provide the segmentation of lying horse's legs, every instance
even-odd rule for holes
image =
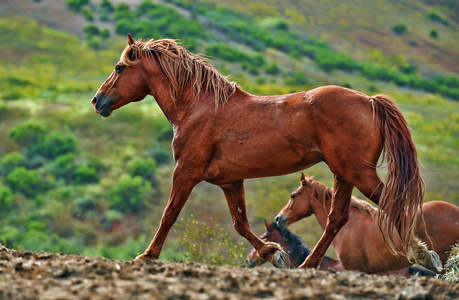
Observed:
[[[307,258],[298,268],[318,268],[329,246],[339,231],[347,222],[349,218],[349,209],[353,185],[347,182],[343,179],[335,175],[334,183],[333,196],[331,207],[324,233],[321,238]]]
[[[164,210],[159,228],[151,243],[144,253],[136,257],[136,260],[143,259],[158,259],[165,241],[172,226],[175,222],[180,212],[187,200],[193,188],[199,181],[199,180],[194,181],[189,178],[179,174],[180,172],[176,169],[173,176],[173,183],[170,197],[167,205]]]
[[[286,254],[279,245],[275,243],[265,243],[258,238],[252,231],[247,217],[244,192],[243,181],[237,181],[232,183],[222,186],[229,208],[235,230],[242,236],[247,239],[252,246],[256,249],[261,257],[269,261],[275,266],[279,268],[290,268],[290,263],[287,252]]]

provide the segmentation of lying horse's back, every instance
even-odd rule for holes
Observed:
[[[452,246],[459,242],[459,207],[448,202],[442,201],[431,201],[423,204],[424,220],[428,227],[427,229],[429,236],[426,235],[425,228],[420,221],[420,229],[418,229],[418,234],[420,238],[428,244],[429,248],[438,253],[443,264],[445,264]]]

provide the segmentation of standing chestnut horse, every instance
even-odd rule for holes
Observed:
[[[323,236],[301,267],[317,268],[332,240],[348,219],[351,194],[354,186],[384,210],[381,227],[392,250],[407,257],[413,247],[413,222],[423,198],[424,188],[419,171],[416,152],[406,121],[401,113],[388,97],[380,95],[370,97],[360,92],[336,86],[324,86],[309,91],[277,96],[258,96],[247,93],[216,71],[206,59],[188,51],[174,40],[168,39],[136,41],[128,34],[128,44],[113,72],[99,89],[91,101],[96,112],[107,118],[115,110],[131,102],[143,100],[146,95],[152,95],[173,127],[172,149],[176,164],[169,201],[163,213],[158,231],[147,249],[137,259],[158,259],[166,237],[195,185],[203,180],[221,187],[225,195],[236,231],[246,238],[262,257],[280,267],[288,267],[288,256],[276,244],[263,242],[252,232],[247,218],[243,183],[244,179],[288,174],[302,170],[322,161],[327,163],[335,178],[333,204],[327,227]],[[382,183],[376,172],[376,164],[383,149],[389,168],[386,184]],[[387,229],[395,226],[403,240],[399,247],[395,247],[392,234]],[[417,261],[427,253],[415,253],[411,258]]]
[[[384,241],[378,230],[378,209],[363,200],[352,197],[350,211],[350,220],[341,230],[332,242],[339,259],[346,270],[356,270],[371,274],[396,270],[412,265],[405,257],[395,256],[384,246]],[[422,204],[424,220],[419,215],[415,227],[417,237],[427,243],[429,249],[433,249],[439,256],[441,265],[429,268],[435,271],[441,271],[441,267],[446,262],[451,247],[459,241],[459,207],[445,201],[432,201]],[[321,183],[301,174],[301,186],[292,193],[289,201],[275,218],[277,225],[283,228],[304,218],[314,214],[322,228],[326,228],[327,219],[331,205],[333,190]]]

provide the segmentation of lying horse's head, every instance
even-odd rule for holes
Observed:
[[[290,268],[295,268],[302,263],[309,254],[310,253],[310,249],[306,247],[298,236],[285,229],[279,228],[274,221],[270,224],[268,224],[265,219],[265,223],[266,231],[259,238],[265,241],[277,243],[289,254],[290,258]],[[259,256],[257,250],[253,249],[246,258],[246,266],[252,268],[261,265],[267,261]]]
[[[128,44],[121,56],[120,60],[116,65],[114,70],[99,89],[91,101],[96,113],[98,113],[102,116],[106,117],[110,116],[113,111],[131,102],[139,101],[145,98],[150,92],[147,78],[146,71],[142,64],[138,63],[138,57],[136,57],[136,47],[138,47],[132,36],[128,34]]]
[[[309,216],[314,213],[313,212],[311,205],[312,198],[311,191],[309,188],[311,179],[307,178],[302,172],[301,175],[301,186],[296,189],[291,195],[290,199],[287,203],[275,218],[276,225],[282,228],[287,228],[288,225],[294,223],[299,220]]]

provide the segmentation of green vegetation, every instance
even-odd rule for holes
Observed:
[[[169,1],[161,3],[146,0],[137,6],[103,0],[97,5],[88,1],[66,1],[68,8],[86,18],[82,40],[69,33],[53,30],[30,19],[18,17],[0,18],[0,141],[0,241],[8,247],[99,256],[120,259],[132,259],[147,247],[157,228],[169,196],[173,166],[171,150],[172,128],[152,98],[124,107],[105,121],[93,113],[89,100],[112,70],[126,44],[126,33],[130,32],[136,38],[177,38],[190,49],[212,57],[214,66],[225,75],[232,74],[243,89],[255,94],[280,94],[309,89],[325,84],[338,84],[352,87],[366,93],[385,93],[397,100],[411,127],[422,165],[427,186],[426,200],[440,199],[459,204],[457,181],[459,165],[459,102],[450,100],[459,100],[459,78],[451,72],[424,72],[423,64],[403,57],[393,57],[380,50],[370,51],[371,55],[353,55],[335,47],[326,36],[312,33],[316,27],[329,28],[325,18],[316,18],[293,7],[277,8],[277,3],[237,1],[230,8],[222,1]],[[217,265],[227,264],[239,266],[250,245],[234,231],[223,194],[218,187],[203,183],[195,188],[164,248],[161,259],[195,261]],[[271,220],[287,201],[291,192],[299,185],[299,173],[285,176],[246,181],[248,214],[254,232],[260,235],[264,230],[263,219]],[[321,234],[321,229],[313,217],[292,226],[308,246],[314,246]],[[428,38],[429,28],[435,27],[438,36],[427,39],[433,43],[442,43],[445,26],[436,16],[420,16],[428,24],[421,33]],[[306,174],[331,186],[334,179],[324,163],[306,170]],[[417,28],[407,21],[400,36],[389,32],[399,21],[384,23],[391,38],[416,40]],[[347,5],[342,3],[333,13],[337,15]],[[446,21],[448,14],[437,14]]]
[[[449,256],[447,261],[445,265],[445,269],[444,274],[438,275],[436,276],[439,278],[444,280],[453,281],[458,281],[459,279],[459,243],[458,243],[454,245],[453,245]]]
[[[183,218],[178,221],[174,230],[181,247],[182,254],[181,260],[219,266],[228,265],[239,267],[243,265],[247,250],[247,244],[242,242],[237,242],[232,235],[231,227],[225,228],[217,222],[212,226],[207,225],[206,223],[195,220],[193,214],[191,217],[185,220]]]

